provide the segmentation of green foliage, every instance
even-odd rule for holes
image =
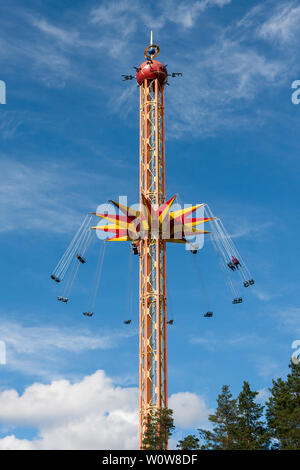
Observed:
[[[259,393],[251,390],[248,382],[244,381],[242,390],[238,396],[237,403],[238,401],[238,409],[237,424],[235,434],[235,449],[255,450],[268,449],[270,444],[270,437],[265,423],[263,419],[264,406],[260,405],[255,402],[255,398]]]
[[[217,399],[217,407],[215,413],[209,416],[209,420],[212,424],[212,430],[198,429],[201,442],[200,449],[231,450],[262,450],[267,449],[300,450],[300,364],[294,364],[292,361],[289,365],[290,371],[285,380],[281,379],[273,380],[273,385],[270,390],[271,395],[266,405],[266,421],[264,417],[264,406],[255,402],[258,392],[252,391],[248,382],[244,381],[242,390],[236,399],[232,397],[228,385],[223,386],[222,390]],[[177,447],[183,450],[199,448],[199,439],[192,435],[188,435],[178,443]]]
[[[205,442],[201,447],[201,449],[219,449],[225,450],[234,448],[235,437],[235,433],[237,422],[237,399],[232,399],[232,395],[229,390],[229,385],[222,386],[222,393],[218,396],[217,401],[218,406],[215,413],[210,415],[209,420],[214,424],[213,431],[208,431],[203,429],[199,429],[200,438]]]
[[[175,429],[173,415],[173,410],[166,408],[162,408],[154,411],[153,415],[148,417],[147,424],[142,445],[142,449],[155,450],[162,450],[166,449],[168,438],[171,436]]]
[[[182,450],[190,450],[199,449],[199,444],[200,442],[198,438],[194,435],[187,435],[183,440],[179,440],[179,441],[176,447]]]
[[[255,399],[258,393],[251,390],[248,382],[244,382],[242,390],[236,399],[233,399],[228,386],[223,386],[222,391],[217,400],[218,405],[215,413],[209,416],[209,420],[214,424],[212,431],[199,429],[200,436],[203,441],[202,449],[229,450],[247,450],[268,449],[270,440],[269,434],[262,418],[264,407],[256,403]]]
[[[273,387],[270,389],[271,395],[267,403],[267,408],[266,415],[271,435],[277,444],[277,448],[285,450],[300,450],[300,364],[293,364],[292,362],[288,365],[291,370],[286,380],[278,379],[273,381]]]

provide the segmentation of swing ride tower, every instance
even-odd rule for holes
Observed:
[[[139,423],[139,444],[141,449],[148,424],[158,411],[168,407],[167,358],[167,315],[166,292],[166,242],[188,244],[188,237],[209,232],[197,229],[196,226],[212,219],[208,218],[186,217],[205,204],[198,204],[188,208],[170,211],[176,195],[165,201],[165,141],[164,118],[164,88],[169,75],[165,66],[155,58],[159,55],[159,45],[154,45],[151,34],[150,46],[147,47],[144,54],[146,59],[136,70],[136,79],[140,89],[140,115],[139,164],[139,211],[114,201],[109,201],[118,209],[119,214],[95,213],[95,215],[111,223],[107,225],[98,224],[94,229],[113,233],[114,236],[105,241],[131,241],[133,253],[139,254]],[[167,449],[168,439],[166,435],[163,449]],[[124,75],[124,80],[133,79],[132,75]],[[181,73],[171,73],[173,78]]]
[[[115,236],[106,241],[131,241],[135,252],[139,254],[139,419],[139,444],[142,449],[147,423],[155,416],[156,412],[168,407],[167,352],[166,253],[166,242],[188,244],[186,236],[208,233],[195,227],[212,218],[186,218],[204,204],[200,204],[175,211],[169,211],[177,195],[166,201],[165,194],[165,137],[164,114],[164,88],[169,75],[165,65],[155,59],[159,53],[159,46],[153,44],[151,32],[150,46],[146,48],[144,55],[146,59],[136,70],[136,79],[140,89],[140,101],[139,178],[139,212],[115,201],[111,201],[123,215],[103,214],[94,214],[115,224],[101,225],[93,228],[113,232]],[[164,449],[168,447],[168,439],[165,435]],[[125,80],[135,78],[130,75],[125,75]],[[173,78],[181,73],[171,73]]]
[[[177,73],[168,74],[166,66],[156,59],[159,54],[159,46],[154,44],[151,33],[150,45],[146,49],[144,54],[146,59],[135,71],[140,94],[139,127],[139,211],[111,200],[112,213],[102,213],[94,212],[87,215],[50,277],[57,283],[61,282],[69,272],[64,282],[65,290],[57,299],[66,304],[79,266],[86,263],[85,255],[90,238],[90,228],[114,234],[104,242],[131,242],[131,251],[139,256],[139,447],[143,448],[145,434],[148,424],[158,411],[168,407],[167,344],[167,324],[172,324],[173,320],[167,322],[166,242],[185,244],[194,256],[200,246],[190,241],[198,235],[202,236],[211,232],[197,227],[206,222],[211,222],[213,246],[220,254],[223,267],[227,271],[231,257],[237,261],[240,266],[238,271],[245,287],[255,284],[250,273],[219,218],[215,218],[208,205],[203,203],[170,211],[176,195],[166,201],[165,184],[165,137],[164,114],[164,87],[169,76],[175,77],[183,74]],[[102,269],[105,247],[104,243],[95,278],[95,290],[89,310],[82,313],[87,317],[92,317]],[[90,227],[94,215],[109,223]],[[206,209],[207,217],[189,216],[202,207]],[[242,298],[238,296],[230,281],[234,295],[233,304],[242,303]],[[169,436],[165,435],[162,448],[167,449]],[[125,81],[133,79],[133,75],[123,75]],[[204,316],[211,317],[213,312],[207,312]],[[131,324],[131,319],[123,323]]]
[[[159,227],[152,223],[151,228],[141,238],[139,244],[139,389],[139,440],[141,448],[148,417],[151,418],[156,411],[168,407],[167,352],[167,315],[166,292],[166,240],[160,236]],[[147,60],[138,67],[136,76],[140,89],[140,136],[139,189],[141,206],[147,201],[156,209],[165,204],[165,138],[164,115],[164,85],[167,79],[167,71],[164,65],[154,59],[159,53],[158,46],[153,45],[151,40],[151,45],[146,49],[145,54]]]

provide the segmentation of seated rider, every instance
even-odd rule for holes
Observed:
[[[232,262],[236,268],[236,269],[240,269],[238,267],[240,264],[239,260],[233,256],[232,257]]]
[[[236,269],[235,265],[234,265],[231,261],[227,263],[228,267],[233,271],[237,270]]]

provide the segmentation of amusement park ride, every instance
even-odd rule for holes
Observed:
[[[132,254],[139,256],[139,409],[140,413],[139,440],[141,448],[148,419],[158,410],[168,406],[167,341],[167,326],[173,324],[174,320],[167,320],[166,257],[166,244],[170,242],[184,244],[193,255],[197,254],[199,246],[191,242],[189,238],[210,233],[210,239],[219,257],[222,267],[226,272],[228,284],[233,294],[233,303],[237,304],[242,302],[230,277],[230,271],[238,271],[245,287],[252,286],[254,282],[245,263],[232,241],[221,220],[215,217],[207,204],[199,204],[186,208],[172,211],[171,207],[176,199],[176,195],[166,201],[165,188],[165,161],[164,88],[169,77],[182,76],[181,72],[168,74],[167,67],[156,59],[159,54],[159,46],[154,44],[151,33],[150,45],[144,52],[146,60],[136,68],[136,78],[140,92],[140,118],[139,211],[114,201],[110,201],[113,208],[118,209],[112,213],[89,213],[50,277],[58,284],[65,278],[65,290],[58,300],[66,304],[79,267],[86,262],[85,254],[94,229],[113,234],[112,238],[107,238],[100,255],[96,276],[94,300],[90,309],[82,314],[92,318],[97,289],[102,270],[106,242],[111,241],[130,241]],[[90,226],[94,217],[99,217],[109,223]],[[199,217],[193,216],[201,207],[207,216]],[[211,230],[207,231],[200,228],[205,223],[209,223]],[[123,80],[133,80],[133,75],[123,75]],[[213,311],[205,312],[204,317],[209,318],[213,316]],[[123,322],[130,326],[131,318]]]

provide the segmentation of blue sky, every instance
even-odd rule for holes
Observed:
[[[127,315],[128,244],[115,244],[108,247],[95,316],[91,320],[80,313],[86,308],[99,244],[94,243],[87,265],[82,267],[69,305],[59,305],[49,275],[86,213],[112,198],[127,194],[130,204],[138,199],[138,89],[134,81],[122,83],[120,74],[129,73],[143,61],[143,49],[148,45],[150,28],[161,47],[160,60],[168,65],[168,71],[183,72],[183,78],[171,79],[166,91],[166,181],[167,197],[179,192],[182,203],[207,202],[228,228],[257,282],[254,289],[240,288],[246,302],[233,306],[211,244],[207,243],[197,256],[215,318],[203,319],[204,305],[191,257],[182,247],[168,246],[167,258],[169,306],[176,321],[168,336],[170,404],[174,410],[178,437],[207,424],[207,417],[223,384],[229,384],[236,395],[246,379],[264,400],[273,378],[287,374],[292,342],[300,338],[298,287],[299,282],[298,205],[300,105],[292,104],[292,82],[299,79],[300,2],[216,0],[148,2],[130,1],[33,1],[10,1],[0,6],[0,78],[7,86],[6,105],[0,105],[0,121],[1,305],[0,339],[6,342],[7,363],[1,366],[0,448],[129,448],[136,447],[138,362],[137,291],[135,295],[133,323],[129,328],[122,324]],[[134,258],[134,279],[137,286],[137,262]]]

